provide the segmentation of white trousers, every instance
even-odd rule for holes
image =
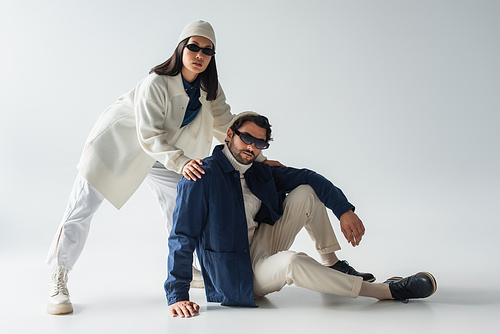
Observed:
[[[90,224],[94,214],[98,209],[104,199],[102,195],[79,174],[78,174],[69,198],[68,204],[56,234],[52,242],[46,261],[49,264],[57,260],[57,265],[72,270],[74,265],[80,256],[86,242],[90,228]],[[170,170],[164,168],[162,164],[156,163],[150,171],[145,181],[149,188],[156,196],[159,202],[161,210],[167,230],[169,234],[172,226],[172,216],[175,205],[175,201],[177,193],[177,184],[182,176]]]
[[[306,288],[323,293],[347,296],[354,298],[358,296],[361,288],[362,278],[345,274],[325,266],[315,260],[304,253],[299,253],[289,250],[298,232],[304,227],[315,244],[316,250],[321,254],[328,254],[339,250],[340,246],[334,233],[324,205],[319,199],[313,189],[308,185],[301,185],[291,192],[284,201],[284,214],[274,225],[260,224],[255,234],[250,248],[254,277],[254,296],[259,297],[280,290],[287,284]]]

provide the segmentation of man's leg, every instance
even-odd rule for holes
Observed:
[[[162,215],[164,219],[167,232],[169,236],[173,223],[173,213],[175,206],[177,191],[177,184],[183,176],[165,168],[161,163],[157,162],[155,164],[148,174],[145,180],[146,183],[149,188],[157,198],[159,203]],[[196,253],[194,253],[193,266],[193,279],[191,283],[191,288],[204,288],[203,278],[197,261]]]
[[[253,263],[254,277],[254,296],[261,297],[270,293],[281,290],[285,284],[289,285],[294,284],[297,286],[313,290],[318,292],[346,296],[354,298],[358,296],[363,282],[361,277],[344,274],[323,265],[318,262],[304,253],[298,253],[291,251],[282,251],[272,255],[258,259]]]
[[[90,228],[90,224],[94,214],[98,209],[105,198],[79,174],[78,174],[69,198],[68,204],[61,223],[51,245],[46,261],[49,264],[55,262],[51,277],[49,284],[49,297],[47,309],[48,313],[53,314],[62,314],[71,313],[73,310],[69,297],[69,293],[67,289],[67,276],[80,256],[86,242]]]
[[[304,185],[302,191],[304,192],[303,197],[312,203],[309,215],[311,219],[304,226],[312,240],[316,242],[316,248],[320,256],[322,264],[338,271],[351,275],[363,277],[364,281],[372,282],[375,281],[375,277],[369,273],[363,273],[356,271],[346,260],[340,261],[337,257],[335,251],[340,250],[340,245],[339,245],[332,227],[324,205],[317,196],[312,187]],[[325,245],[332,243],[332,237],[335,238],[336,247],[325,247]],[[317,240],[320,240],[319,246]]]
[[[317,200],[310,197],[312,189],[308,186],[300,186],[290,193],[284,204],[284,216],[273,226],[261,224],[255,234],[251,247],[251,254],[254,273],[254,295],[259,297],[275,291],[279,291],[286,284],[292,284],[320,292],[351,297],[363,296],[381,299],[398,299],[406,302],[411,298],[427,298],[436,291],[437,285],[433,276],[429,273],[421,272],[403,279],[396,279],[379,284],[363,282],[363,278],[359,276],[348,275],[332,269],[319,263],[304,253],[298,253],[288,250],[301,226],[305,226],[313,239],[320,254],[328,254],[329,249],[336,249],[334,245],[330,247],[333,238],[318,233],[324,233],[329,229],[320,227],[324,222],[314,220],[314,213],[320,213],[317,217],[324,217]]]
[[[251,247],[251,254],[254,270],[254,291],[257,296],[262,296],[274,291],[278,291],[286,284],[293,284],[320,292],[328,293],[353,297],[357,297],[361,288],[362,278],[345,274],[324,266],[305,254],[288,251],[300,229],[305,227],[315,244],[317,251],[321,254],[331,254],[340,248],[323,205],[310,186],[304,185],[298,187],[289,194],[284,203],[284,215],[273,227],[262,223],[255,234]]]
[[[372,282],[376,279],[372,274],[358,272],[345,261],[339,261],[335,252],[341,248],[336,237],[324,205],[319,199],[313,189],[308,185],[301,185],[292,191],[287,197],[285,202],[293,202],[284,213],[281,220],[287,220],[287,225],[285,229],[274,229],[273,232],[280,235],[279,241],[275,246],[277,251],[287,249],[290,247],[301,228],[304,227],[313,241],[321,259],[322,264],[331,268],[350,275],[361,276],[366,281]],[[306,219],[296,219],[301,217]]]
[[[383,283],[372,283],[364,282],[361,277],[345,274],[322,265],[304,253],[298,253],[291,251],[282,251],[273,255],[255,260],[253,264],[254,270],[254,297],[261,297],[273,292],[281,290],[285,284],[307,288],[318,292],[345,296],[355,298],[359,296],[370,297],[385,300],[397,299],[405,303],[414,298],[426,298],[434,294],[437,288],[437,283],[432,274],[425,272],[420,272],[414,275],[401,279],[389,280]]]
[[[320,255],[333,253],[341,248],[336,237],[327,214],[325,206],[319,199],[312,188],[308,185],[301,185],[292,191],[286,198],[284,202],[284,213],[280,220],[272,227],[266,224],[261,224],[255,235],[254,240],[258,235],[268,243],[266,251],[268,251],[274,254],[284,250],[288,250],[294,242],[296,236],[304,226],[315,245],[316,249]],[[259,251],[255,250],[254,256],[260,257]]]

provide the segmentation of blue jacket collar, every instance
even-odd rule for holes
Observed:
[[[217,145],[214,149],[212,155],[214,158],[220,165],[224,173],[229,173],[235,170],[234,168],[222,151],[223,147],[222,143],[221,145]]]

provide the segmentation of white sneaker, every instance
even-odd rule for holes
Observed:
[[[193,273],[193,277],[191,282],[190,285],[191,288],[205,288],[203,278],[201,271],[197,268],[193,266],[192,269]]]
[[[69,270],[63,267],[59,267],[55,265],[52,272],[51,278],[49,282],[49,294],[47,306],[47,313],[55,315],[59,315],[71,313],[73,312],[72,304],[69,297],[69,293],[67,287],[67,283],[68,279],[67,275]]]

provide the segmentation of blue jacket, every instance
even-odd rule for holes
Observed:
[[[198,255],[204,280],[207,302],[219,302],[223,305],[255,306],[253,291],[253,277],[247,230],[247,225],[239,172],[235,170],[222,151],[223,145],[214,148],[213,155],[203,160],[203,168],[205,172],[202,178],[196,181],[189,181],[184,178],[178,183],[178,191],[175,209],[173,215],[173,227],[169,238],[168,275],[164,285],[169,305],[184,300],[189,300],[189,290],[192,277],[192,254],[195,249]],[[255,161],[245,174],[245,179],[251,192],[263,202],[254,220],[272,225],[283,215],[283,201],[287,193],[302,184],[309,184],[315,191],[320,200],[339,218],[345,212],[355,207],[347,201],[342,191],[321,175],[309,170],[284,167],[272,167]]]

